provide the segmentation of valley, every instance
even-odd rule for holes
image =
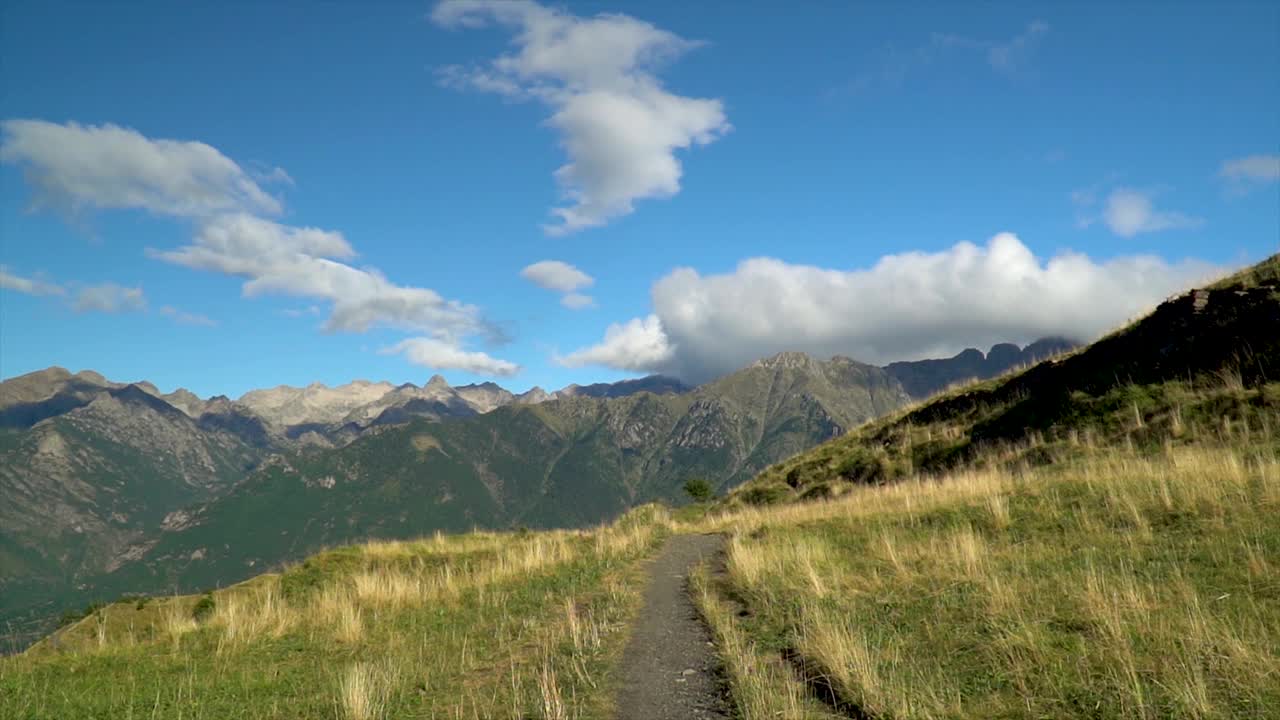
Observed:
[[[13,658],[0,660],[0,703],[25,717],[118,716],[148,712],[358,719],[467,713],[479,717],[622,717],[666,704],[669,692],[622,709],[615,704],[632,682],[696,681],[682,704],[749,720],[915,717],[1277,717],[1280,701],[1270,680],[1280,668],[1279,576],[1273,558],[1280,554],[1280,390],[1274,380],[1280,351],[1280,260],[1280,255],[1216,284],[1172,298],[1149,315],[1091,345],[899,408],[768,466],[712,501],[672,509],[650,503],[576,530],[418,532],[414,539],[354,540],[397,506],[392,502],[349,524],[351,540],[207,594],[136,595],[94,610]],[[666,546],[688,555],[692,570],[675,569],[707,626],[717,667],[679,668],[684,658],[637,662],[626,650],[664,590],[645,570]],[[456,435],[473,419],[443,423],[420,420],[351,445],[396,438],[431,456],[462,452]],[[815,367],[845,373],[867,369],[788,355],[750,367],[759,377]],[[294,486],[336,465],[283,469],[254,494]],[[373,445],[364,463],[344,466],[392,478],[401,459],[375,464],[392,446]],[[171,537],[208,527],[213,542],[220,500]],[[251,519],[232,533],[263,543],[249,526],[264,519],[239,506],[231,515]],[[519,417],[556,406],[542,403],[498,412]],[[632,409],[661,397],[642,394],[621,399]],[[724,694],[708,688],[702,672],[723,678]],[[288,501],[265,502],[287,523]]]
[[[695,389],[661,376],[517,395],[491,383],[453,388],[438,375],[423,386],[358,381],[342,386],[281,387],[204,400],[183,389],[164,394],[148,382],[118,383],[94,373],[53,368],[0,383],[0,626],[8,626],[11,647],[39,638],[61,613],[128,593],[185,592],[228,584],[332,545],[372,538],[407,538],[437,531],[590,526],[651,501],[680,502],[685,480],[703,476],[717,489],[733,488],[769,465],[911,402],[898,377],[930,392],[972,372],[994,374],[1066,345],[1057,340],[1012,352],[991,352],[992,364],[972,363],[972,349],[950,360],[899,363],[886,370],[840,357],[824,362],[795,352],[777,355]]]

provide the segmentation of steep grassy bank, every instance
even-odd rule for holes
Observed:
[[[1086,348],[997,379],[958,388],[774,466],[729,496],[701,526],[732,532],[725,572],[703,571],[695,590],[718,637],[743,717],[966,718],[1280,718],[1280,504],[1280,258],[1274,257],[1237,275],[1169,300],[1149,315]]]
[[[1145,317],[1084,348],[1001,377],[961,387],[861,427],[848,434],[769,468],[733,494],[730,501],[759,504],[824,497],[838,484],[890,482],[920,474],[939,474],[982,466],[1008,468],[1044,466],[1080,457],[1089,446],[1128,447],[1160,453],[1167,444],[1193,446],[1208,438],[1234,442],[1236,438],[1271,437],[1280,417],[1280,256],[1276,256],[1210,286],[1172,298]]]
[[[1102,451],[1076,462],[1021,473],[987,470],[885,486],[854,488],[834,501],[742,510],[713,521],[733,534],[724,575],[703,577],[701,597],[707,616],[721,637],[737,700],[745,718],[786,717],[961,718],[1253,718],[1280,717],[1280,497],[1280,456],[1271,446],[1175,448],[1156,456],[1121,450]]]
[[[639,563],[666,535],[665,512],[650,506],[633,512],[614,525],[590,531],[517,534],[479,533],[345,547],[322,553],[280,574],[266,575],[208,595],[129,600],[104,607],[17,657],[0,659],[0,716],[30,718],[182,717],[187,718],[380,718],[599,717],[608,713],[608,669],[620,648],[625,626],[638,604]]]

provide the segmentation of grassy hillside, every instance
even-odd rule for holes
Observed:
[[[746,369],[692,393],[677,395],[638,394],[615,399],[571,398],[535,405],[512,405],[483,415],[441,423],[422,420],[368,434],[345,448],[280,455],[218,500],[196,508],[160,536],[144,555],[109,574],[92,579],[75,599],[81,604],[130,592],[187,591],[236,582],[285,561],[296,560],[323,547],[370,538],[409,538],[438,531],[461,532],[471,529],[582,527],[608,520],[641,503],[683,500],[682,484],[691,476],[702,476],[721,486],[742,481],[771,464],[867,418],[897,408],[907,398],[893,380],[876,368],[841,359],[825,363],[796,354]]]
[[[535,405],[512,405],[481,415],[436,422],[422,418],[397,426],[377,426],[342,448],[287,448],[244,442],[255,437],[245,418],[229,411],[213,426],[207,411],[199,424],[150,394],[133,390],[128,403],[99,401],[19,433],[0,432],[0,506],[0,625],[38,636],[61,611],[128,593],[184,592],[230,584],[330,546],[374,538],[408,538],[439,531],[591,526],[652,500],[683,500],[681,486],[691,476],[706,477],[721,487],[740,483],[777,461],[908,401],[900,386],[882,370],[845,359],[823,362],[794,353],[763,362],[684,395],[641,392],[617,398],[570,397]]]
[[[725,569],[704,568],[694,584],[705,615],[719,637],[736,704],[744,718],[1280,718],[1280,445],[1280,258],[1162,304],[1154,313],[1087,348],[1018,373],[944,394],[775,466],[734,493],[698,528],[724,530],[732,535]]]
[[[373,542],[326,551],[288,569],[205,595],[132,599],[103,607],[16,657],[0,659],[0,716],[31,719],[157,717],[216,718],[340,718],[354,720],[397,717],[607,717],[611,692],[608,672],[638,601],[638,564],[667,533],[664,512],[647,506],[608,526],[586,531],[515,534],[475,533],[399,542]]]
[[[705,614],[717,632],[742,718],[773,718],[1280,718],[1280,514],[1280,462],[1272,436],[1264,446],[1172,448],[1156,457],[1125,450],[1101,450],[1087,459],[1021,473],[990,469],[884,486],[854,486],[834,501],[739,509],[711,524],[732,534],[726,573],[703,572],[696,586]]]
[[[1272,427],[1280,407],[1280,255],[1205,288],[1170,299],[1149,315],[1087,347],[1018,372],[951,391],[864,426],[844,436],[771,467],[734,494],[734,502],[767,503],[825,496],[841,483],[879,483],[923,473],[934,474],[993,463],[1008,468],[1047,465],[1081,455],[1082,445],[1134,447],[1158,451],[1169,445],[1197,443],[1207,437],[1230,437]]]
[[[60,605],[75,586],[119,566],[160,530],[167,515],[179,508],[212,499],[234,484],[260,457],[260,452],[234,433],[204,430],[181,412],[134,387],[102,391],[96,399],[68,413],[47,419],[27,431],[0,430],[0,626],[15,634],[48,631],[43,619],[66,608]]]
[[[715,637],[735,709],[741,718],[1280,718],[1280,380],[1280,257],[1161,305],[1152,314],[1086,348],[1004,377],[964,387],[886,417],[765,470],[700,516],[692,511],[673,522],[651,505],[595,530],[467,534],[347,545],[206,596],[131,599],[98,609],[17,657],[0,660],[0,717],[68,717],[607,718],[624,627],[637,610],[641,562],[668,532],[725,532],[727,556],[697,572],[690,586]],[[245,578],[268,564],[267,556],[362,537],[422,532],[426,523],[446,522],[449,503],[465,503],[467,524],[514,518],[536,525],[549,497],[586,518],[645,496],[655,456],[636,451],[660,431],[684,468],[742,458],[839,422],[814,399],[830,376],[786,375],[809,359],[782,356],[708,395],[636,396],[606,406],[586,401],[494,412],[484,425],[420,423],[371,435],[342,453],[320,452],[279,459],[220,502],[186,518],[151,551],[157,565],[133,564],[115,574],[120,587],[185,579],[214,584],[233,571]]]

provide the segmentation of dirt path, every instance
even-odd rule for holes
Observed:
[[[721,549],[723,538],[717,535],[677,535],[670,538],[650,570],[650,583],[645,595],[645,602],[620,665],[621,687],[617,697],[617,720],[727,720],[730,716],[719,685],[716,658],[709,633],[699,617],[687,590],[688,571],[701,560],[713,557]]]

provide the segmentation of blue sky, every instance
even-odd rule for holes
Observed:
[[[845,355],[878,363],[1060,333],[1088,339],[1206,276],[1280,251],[1280,7],[1273,3],[810,3],[532,3],[475,1],[440,3],[5,3],[0,10],[0,121],[0,377],[55,365],[234,397],[253,387],[365,379],[422,382],[438,371],[455,384],[493,379],[517,391],[665,371],[696,383],[782,349]]]

